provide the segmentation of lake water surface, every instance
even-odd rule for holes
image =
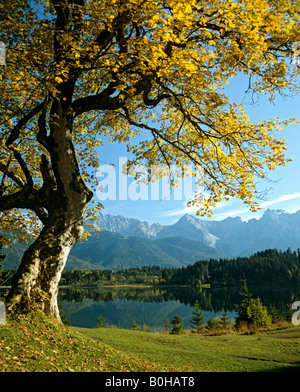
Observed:
[[[205,321],[211,316],[216,317],[221,315],[225,310],[229,320],[235,319],[235,304],[240,303],[239,287],[230,287],[198,289],[188,287],[148,288],[126,287],[102,287],[97,289],[93,288],[61,288],[59,292],[59,299],[62,315],[74,326],[92,328],[97,325],[97,317],[103,316],[107,325],[130,329],[134,321],[141,326],[146,326],[157,330],[162,328],[162,320],[166,317],[171,321],[175,315],[179,315],[183,318],[184,326],[189,329],[192,316],[193,306],[196,300],[200,302]],[[285,314],[293,302],[300,299],[300,288],[286,288],[275,286],[277,287],[249,287],[254,297],[260,297],[264,305],[273,307],[281,314]]]

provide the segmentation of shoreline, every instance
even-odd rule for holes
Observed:
[[[105,285],[94,286],[90,286],[82,285],[84,286],[76,285],[62,285],[58,287],[61,288],[83,288],[87,289],[108,288],[115,288],[113,287],[120,288],[124,287],[141,288],[152,288],[183,287],[193,287],[195,286],[182,284],[182,285],[178,284],[174,285],[148,285],[140,284],[142,285],[134,284],[107,284],[109,285],[103,284]],[[199,288],[210,288],[214,285],[212,284],[206,284],[199,286]],[[0,289],[9,289],[12,287],[10,286],[0,286]],[[225,287],[225,284],[224,286],[221,287]]]

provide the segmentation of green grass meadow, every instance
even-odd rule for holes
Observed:
[[[81,333],[106,344],[123,353],[129,353],[140,360],[153,362],[162,369],[167,368],[173,371],[211,372],[280,371],[300,371],[300,327],[295,327],[269,332],[262,332],[249,335],[234,333],[225,334],[217,336],[211,335],[197,335],[193,334],[181,335],[172,335],[164,333],[150,333],[138,331],[111,329],[80,329]]]
[[[0,326],[0,372],[139,372],[263,372],[300,371],[300,326],[289,326],[250,334],[231,332],[216,335],[210,334],[197,335],[190,333],[179,335],[172,335],[168,333],[147,332],[110,328],[85,329],[61,325],[54,321],[48,321],[43,315],[35,316],[21,316],[17,319],[8,321],[5,325]]]

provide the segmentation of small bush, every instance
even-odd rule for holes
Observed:
[[[228,317],[226,312],[223,312],[222,316],[219,317],[218,322],[220,329],[226,330],[229,329],[230,325],[229,320],[228,322]]]
[[[97,327],[99,328],[103,328],[105,323],[105,318],[103,316],[99,316],[97,319]]]
[[[136,331],[140,331],[141,330],[141,326],[138,324],[137,324],[136,320],[134,320],[132,325],[132,329]]]
[[[214,330],[217,330],[219,327],[219,325],[216,319],[215,320],[212,316],[212,314],[206,323],[205,326],[205,328],[210,331]]]
[[[249,291],[245,280],[244,279],[243,287],[241,292],[242,300],[241,305],[237,306],[238,316],[236,322],[238,329],[244,328],[244,324],[247,324],[248,328],[251,325],[255,327],[265,327],[271,325],[272,319],[268,312],[267,308],[261,302],[260,298],[252,298],[252,294]]]
[[[162,324],[162,330],[165,332],[169,331],[170,327],[170,322],[167,316],[165,317],[164,318]]]
[[[194,309],[192,312],[193,316],[194,315],[191,321],[191,325],[193,332],[198,333],[202,332],[204,328],[204,319],[202,311],[200,305],[199,301],[196,301],[195,306],[194,304]]]
[[[171,322],[172,328],[170,333],[173,334],[179,334],[183,332],[184,330],[183,324],[183,320],[181,316],[178,315],[177,314]]]

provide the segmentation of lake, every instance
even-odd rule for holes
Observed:
[[[152,329],[157,330],[161,329],[163,320],[166,317],[171,321],[175,315],[179,315],[183,318],[184,326],[189,329],[192,316],[193,306],[197,299],[200,303],[206,321],[210,316],[216,317],[221,315],[225,310],[229,320],[235,319],[235,304],[240,303],[239,287],[205,288],[198,289],[189,287],[140,288],[136,287],[102,287],[100,288],[59,288],[59,301],[62,315],[69,321],[72,326],[91,328],[97,326],[97,318],[101,316],[105,319],[106,325],[129,329],[132,327],[134,321],[141,326],[147,326]],[[279,314],[285,314],[293,302],[300,299],[300,288],[271,286],[265,287],[249,287],[254,297],[260,297],[264,305],[271,306],[277,310]]]

